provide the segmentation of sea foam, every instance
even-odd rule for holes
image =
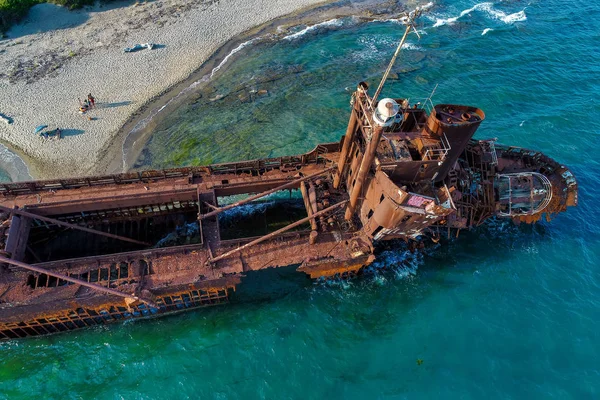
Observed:
[[[507,24],[511,24],[515,22],[522,22],[528,20],[524,9],[516,13],[508,14],[500,10],[495,9],[493,2],[484,2],[476,4],[472,7],[464,10],[457,16],[445,18],[437,18],[433,26],[434,27],[438,27],[446,25],[451,25],[453,24],[466,15],[468,15],[475,11],[482,11],[494,19],[499,20]]]
[[[294,40],[299,38],[311,32],[321,28],[332,27],[337,27],[342,26],[343,22],[341,19],[336,18],[313,25],[308,26],[301,30],[292,34],[286,36],[282,39],[290,40]]]

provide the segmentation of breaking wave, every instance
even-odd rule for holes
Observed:
[[[299,38],[309,33],[322,28],[335,27],[339,27],[343,25],[343,20],[335,18],[324,22],[313,25],[308,26],[303,29],[299,31],[283,37],[283,39],[290,40],[294,40]]]
[[[262,39],[262,37],[256,37],[242,43],[235,48],[231,50],[231,52],[225,56],[221,62],[214,68],[213,69],[210,74],[210,78],[214,78],[213,77],[217,71],[218,72],[221,69],[223,65],[225,65],[230,58],[232,56],[246,47],[251,44],[257,41]]]
[[[412,43],[408,43],[408,42],[403,44],[402,49],[409,50],[422,51],[423,49],[423,48],[419,46]]]
[[[377,253],[377,258],[372,264],[365,268],[365,272],[377,275],[382,271],[392,271],[396,279],[404,279],[408,277],[416,275],[418,269],[424,262],[425,253],[421,251],[416,251],[412,252],[408,250],[401,251],[395,250],[385,250],[378,254]]]
[[[482,11],[492,18],[503,22],[506,24],[510,24],[527,20],[527,17],[524,9],[516,13],[508,14],[500,10],[495,9],[493,2],[486,2],[482,3],[479,3],[470,8],[464,10],[457,16],[445,18],[437,18],[433,26],[434,27],[438,27],[446,25],[451,25],[466,15],[468,15],[475,11]]]
[[[482,33],[481,35],[485,35],[489,32],[494,30],[491,28],[485,28]]]

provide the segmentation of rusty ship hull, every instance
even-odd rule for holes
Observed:
[[[405,33],[377,90],[371,96],[367,83],[361,82],[352,96],[350,116],[346,132],[339,142],[322,144],[302,155],[231,163],[90,177],[0,184],[0,341],[45,335],[136,318],[147,318],[186,310],[228,303],[249,272],[290,266],[308,279],[348,278],[357,275],[377,258],[375,243],[400,238],[413,244],[427,239],[436,242],[443,236],[458,237],[461,230],[477,227],[490,218],[506,218],[518,223],[533,223],[577,205],[577,182],[568,168],[539,152],[496,144],[495,139],[477,140],[472,137],[486,116],[480,108],[454,104],[432,104],[431,97],[421,103],[402,98],[378,98],[386,78],[419,12],[408,14]]]
[[[526,223],[538,221],[542,215],[560,212],[577,202],[577,184],[568,169],[541,153],[513,147],[495,145],[493,140],[473,140],[473,121],[477,125],[485,118],[479,109],[452,105],[437,106],[430,113],[398,99],[393,102],[406,105],[393,114],[402,114],[401,122],[382,127],[372,118],[374,108],[364,86],[356,91],[348,130],[340,142],[323,144],[303,155],[199,167],[127,173],[107,176],[2,184],[2,269],[0,273],[0,340],[50,334],[128,319],[150,317],[196,308],[227,303],[247,272],[298,264],[297,270],[313,279],[354,276],[376,259],[373,245],[377,240],[437,238],[442,234],[457,235],[460,230],[475,227],[491,217],[503,217]],[[299,192],[306,216],[262,237],[221,238],[220,217],[229,210],[256,203],[263,195],[294,190]],[[190,225],[198,227],[192,234],[176,235],[163,247],[155,245],[169,233]],[[253,196],[229,205],[220,205],[218,199],[239,196]],[[113,290],[112,294],[85,283]],[[362,188],[356,188],[362,173]]]

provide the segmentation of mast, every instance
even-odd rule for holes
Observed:
[[[381,92],[385,83],[394,64],[405,42],[410,31],[413,30],[420,39],[420,36],[415,28],[415,24],[414,20],[422,14],[423,8],[417,7],[415,9],[405,16],[403,21],[406,26],[405,31],[397,48],[387,68],[375,93],[372,98],[371,103],[372,105],[376,104],[377,99]]]
[[[414,20],[422,14],[422,9],[418,7],[404,17],[405,31],[374,95],[371,100],[371,108],[374,113],[372,118],[374,123],[372,133],[365,146],[365,151],[361,161],[354,185],[350,193],[350,199],[347,205],[345,216],[345,220],[351,220],[356,210],[363,188],[367,181],[377,150],[383,131],[384,126],[387,126],[387,122],[398,110],[398,105],[391,99],[385,99],[385,104],[381,107],[377,107],[377,99],[400,52],[410,31],[413,30],[419,36],[414,26]],[[355,127],[349,125],[344,145],[351,135],[349,134]],[[341,166],[340,173],[346,163],[346,159],[340,159]],[[378,112],[383,119],[376,117]],[[342,152],[342,156],[347,156],[346,152]],[[354,122],[351,117],[350,125]],[[353,108],[352,112],[353,116],[355,112]]]

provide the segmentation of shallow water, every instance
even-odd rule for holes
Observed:
[[[549,398],[572,399],[598,398],[600,389],[600,350],[597,346],[600,314],[600,224],[597,179],[600,175],[597,157],[600,78],[600,53],[596,50],[600,29],[600,4],[574,0],[568,7],[556,0],[483,3],[462,0],[438,2],[423,21],[421,41],[412,36],[395,69],[399,79],[390,81],[383,94],[424,98],[439,83],[434,101],[473,104],[485,110],[487,117],[476,137],[497,137],[499,142],[541,150],[570,167],[580,183],[579,207],[534,226],[518,226],[497,220],[480,229],[461,234],[458,240],[416,255],[396,245],[383,250],[379,263],[393,267],[391,272],[331,285],[283,280],[289,287],[266,300],[57,336],[0,344],[0,398],[30,398],[40,392],[51,398],[341,398]],[[305,152],[321,141],[337,141],[346,128],[349,90],[365,78],[375,87],[403,28],[392,22],[362,23],[349,19],[291,38],[252,44],[210,81],[209,88],[185,98],[178,110],[160,121],[138,165],[158,167],[225,161]],[[269,93],[245,104],[237,97],[262,88]]]

